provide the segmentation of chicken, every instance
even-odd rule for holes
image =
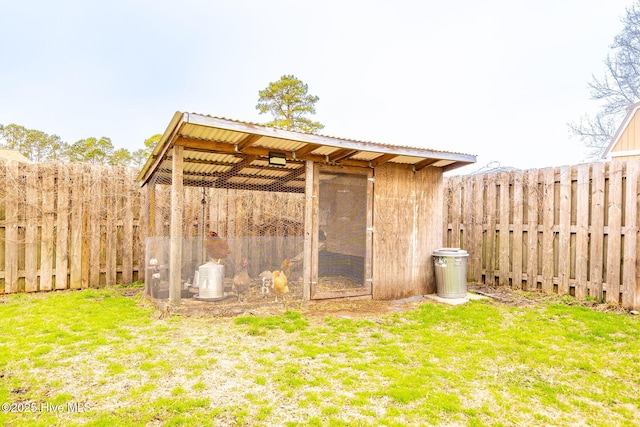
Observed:
[[[258,277],[262,279],[262,285],[261,290],[262,294],[267,294],[269,293],[269,289],[272,282],[272,272],[268,270],[264,270]]]
[[[272,271],[272,287],[276,296],[275,302],[278,302],[278,296],[281,296],[283,301],[285,301],[285,295],[289,293],[289,290],[287,276],[280,271]]]
[[[287,258],[282,261],[280,268],[282,272],[288,278],[292,277],[291,276],[291,272],[290,263],[291,262],[289,258]]]
[[[220,238],[217,233],[213,231],[209,231],[207,236],[205,237],[204,244],[208,257],[218,264],[223,259],[227,257],[231,252],[227,243],[224,239]]]
[[[238,300],[244,300],[246,294],[250,287],[250,279],[249,275],[247,271],[248,264],[248,260],[246,258],[242,258],[241,263],[241,267],[239,271],[234,275],[232,282],[232,291],[237,294]]]

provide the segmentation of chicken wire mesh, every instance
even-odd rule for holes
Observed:
[[[269,166],[267,160],[248,156],[231,156],[210,153],[208,158],[185,160],[183,179],[184,210],[183,215],[181,271],[181,298],[193,298],[207,300],[221,300],[232,298],[244,302],[261,301],[268,297],[274,297],[269,280],[273,271],[286,271],[290,292],[294,296],[302,297],[302,283],[304,232],[304,162],[287,162],[286,167]],[[165,299],[169,297],[170,258],[171,178],[171,158],[166,158],[147,184],[148,237],[146,247],[146,272],[145,279],[147,293],[154,298]],[[213,294],[199,289],[201,271],[210,272],[214,264],[221,266],[223,281],[221,292]],[[222,251],[214,244],[214,240],[224,241],[229,250]],[[210,166],[206,174],[197,170],[202,161]]]
[[[365,275],[365,265],[367,230],[367,175],[338,173],[329,171],[321,171],[319,175],[319,244],[317,257],[318,263],[318,279],[315,291],[319,293],[360,289],[365,287],[368,279]]]

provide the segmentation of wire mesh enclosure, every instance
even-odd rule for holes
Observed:
[[[370,289],[370,281],[366,270],[367,246],[368,177],[364,174],[352,174],[322,169],[319,174],[319,241],[317,257],[318,271],[318,281],[313,293],[317,295],[334,292],[345,292]]]
[[[268,160],[249,156],[243,157],[212,153],[200,153],[200,159],[191,159],[184,167],[183,191],[184,203],[182,234],[181,279],[181,298],[193,298],[208,301],[219,301],[227,299],[249,303],[262,301],[274,297],[271,278],[274,271],[286,271],[290,297],[302,297],[302,282],[304,235],[304,162],[289,162],[284,166],[269,166]],[[147,206],[149,234],[146,247],[146,287],[148,295],[157,299],[169,299],[170,256],[171,188],[170,158],[168,156],[148,184]],[[218,292],[204,291],[202,276],[214,271],[222,276],[222,285]],[[212,173],[203,175],[198,172],[198,161],[210,163],[221,162],[220,167]],[[230,166],[222,162],[233,162]]]
[[[171,306],[181,305],[181,298],[197,295],[198,299],[217,300],[236,297],[238,301],[250,301],[252,297],[263,298],[268,289],[262,285],[270,280],[275,293],[284,277],[288,280],[288,296],[315,299],[359,297],[379,299],[412,296],[429,289],[432,284],[430,263],[421,254],[441,245],[441,225],[435,233],[433,226],[441,217],[442,172],[476,161],[474,156],[301,133],[194,113],[176,112],[138,177],[147,190],[147,250],[145,270],[148,292],[159,299],[168,296]],[[383,232],[374,233],[374,221]]]

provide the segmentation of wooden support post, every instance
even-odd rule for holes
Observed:
[[[181,279],[183,220],[183,203],[184,199],[183,190],[183,146],[174,146],[172,157],[172,176],[171,199],[170,249],[170,265],[169,294],[170,304],[173,306],[179,306],[181,297]]]
[[[305,210],[304,233],[303,271],[303,300],[309,300],[311,295],[312,267],[314,260],[312,251],[314,236],[313,232],[314,228],[314,201],[313,197],[314,181],[314,163],[311,161],[306,161],[305,190]]]

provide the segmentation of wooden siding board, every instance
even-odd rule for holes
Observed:
[[[426,168],[414,173],[409,166],[389,164],[383,164],[374,169],[375,184],[374,199],[374,243],[373,278],[373,299],[394,299],[423,294],[433,291],[432,266],[431,252],[442,245],[442,206],[443,184],[441,172]]]

